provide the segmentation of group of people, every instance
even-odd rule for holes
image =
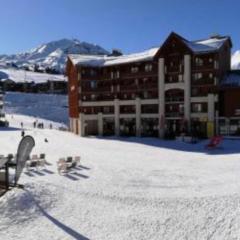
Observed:
[[[44,123],[42,122],[38,122],[38,120],[37,120],[33,122],[33,127],[36,128],[44,129]],[[20,123],[22,131],[21,132],[21,136],[24,137],[25,135],[24,127],[24,123],[22,122]],[[53,127],[52,123],[50,123],[49,126],[50,129],[54,128]]]

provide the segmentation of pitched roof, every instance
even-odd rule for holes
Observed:
[[[212,37],[204,40],[194,41],[187,41],[185,40],[186,45],[194,52],[197,53],[211,52],[219,50],[226,42],[227,41],[229,41],[229,37]]]
[[[102,56],[96,55],[89,55],[73,54],[69,55],[69,57],[73,63],[75,65],[90,66],[94,66],[98,67],[116,65],[129,63],[134,62],[138,62],[152,60],[159,48],[152,48],[143,52],[125,55],[117,56],[118,57],[114,56],[100,55]]]
[[[161,47],[155,47],[142,52],[137,53],[118,56],[96,55],[69,54],[69,58],[75,66],[76,65],[98,67],[117,65],[129,63],[147,61],[152,60],[155,56],[161,49]],[[173,35],[177,36],[193,53],[199,53],[214,52],[218,50],[229,40],[231,46],[231,41],[230,37],[226,36],[222,37],[218,36],[202,40],[194,41],[190,41],[173,32],[172,32],[167,39]]]

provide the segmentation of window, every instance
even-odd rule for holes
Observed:
[[[211,58],[209,58],[209,62],[212,63],[213,61],[213,59]]]
[[[196,113],[207,112],[207,103],[193,103],[192,106],[192,112]]]
[[[133,73],[137,73],[139,69],[138,67],[131,67],[131,72]]]
[[[146,91],[144,91],[143,96],[146,100],[148,97],[148,92]]]
[[[182,67],[183,67],[181,63],[179,66],[179,71],[182,72]]]
[[[93,69],[90,70],[90,75],[93,76],[97,75],[96,74],[96,71]]]
[[[178,78],[179,82],[183,82],[183,75],[181,74],[177,76],[179,77]]]
[[[138,85],[138,79],[135,79],[135,85]]]
[[[179,106],[179,111],[180,113],[184,113],[184,106],[185,105],[181,104]]]
[[[209,73],[209,78],[212,79],[213,77],[213,73]]]
[[[198,103],[196,103],[192,105],[192,111],[195,112],[201,112],[202,110],[202,105]]]
[[[219,65],[218,60],[217,62],[215,59],[214,64],[215,69],[218,69]]]
[[[112,71],[111,74],[111,79],[118,78],[120,78],[120,72],[118,71],[114,71],[116,72]]]
[[[118,71],[116,71],[116,75],[115,73],[116,78],[120,78],[120,72]]]
[[[201,79],[203,75],[201,74],[203,73],[195,73],[194,76],[194,80],[196,80]]]
[[[117,85],[117,92],[120,92],[120,85]]]
[[[110,107],[104,106],[103,109],[103,113],[110,113]]]
[[[111,79],[115,78],[114,77],[114,72],[111,72]]]
[[[143,83],[146,83],[148,80],[148,78],[143,78]]]
[[[152,70],[152,64],[146,64],[145,67],[145,72],[151,72]]]
[[[93,93],[91,96],[91,100],[95,100],[96,98],[96,97]]]
[[[96,80],[92,80],[90,83],[91,89],[96,89],[97,85],[97,81]]]
[[[203,66],[203,59],[197,57],[196,56],[195,61],[196,66]]]

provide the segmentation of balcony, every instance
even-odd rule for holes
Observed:
[[[174,96],[172,97],[166,97],[165,100],[166,103],[172,103],[176,102],[174,103],[179,102],[184,102],[184,97],[182,96],[177,97],[176,95],[176,97]]]
[[[194,86],[199,85],[215,85],[214,79],[212,78],[201,78],[203,79],[192,80],[192,85],[196,85]]]
[[[144,71],[137,71],[139,72],[132,73],[130,72],[120,73],[120,78],[129,78],[148,77],[157,76],[157,71],[152,71],[148,72]]]
[[[109,92],[111,91],[111,87],[109,86],[105,87],[98,87],[94,88],[88,87],[82,87],[82,92],[86,93],[91,92],[89,93],[100,92]]]
[[[173,111],[169,112],[165,112],[165,116],[168,118],[183,118],[184,114],[183,112],[176,111]]]
[[[212,64],[208,64],[198,65],[194,65],[193,67],[193,71],[203,71],[214,70],[215,68],[213,62]]]

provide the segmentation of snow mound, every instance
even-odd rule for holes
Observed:
[[[1,219],[0,232],[5,227],[6,229],[8,225],[16,224],[16,225],[25,223],[30,222],[41,215],[42,209],[47,211],[55,207],[58,201],[58,198],[56,194],[56,188],[55,188],[49,184],[48,185],[40,184],[33,184],[29,183],[24,186],[24,189],[19,189],[15,188],[7,193],[1,198],[0,205],[0,213]]]
[[[240,50],[239,50],[235,52],[232,56],[231,62],[232,60],[231,64],[231,68],[234,69],[240,69]]]

